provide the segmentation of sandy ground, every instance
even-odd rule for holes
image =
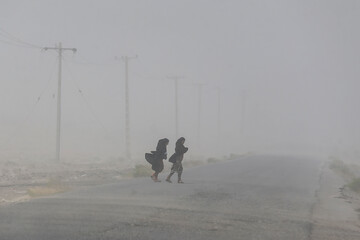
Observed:
[[[324,239],[328,240],[337,239],[354,239],[354,235],[358,235],[360,224],[360,217],[358,209],[360,208],[360,195],[351,191],[345,187],[346,181],[340,176],[336,174],[330,169],[326,163],[323,168],[321,176],[319,180],[319,188],[316,192],[317,201],[314,207],[312,215],[314,222],[313,221],[312,239]]]
[[[50,195],[59,192],[68,191],[72,189],[86,186],[99,185],[113,182],[122,179],[134,178],[134,165],[142,165],[142,176],[152,173],[151,166],[143,159],[138,159],[131,162],[121,161],[95,162],[64,162],[60,163],[48,162],[47,163],[41,162],[23,163],[12,161],[0,162],[0,205],[9,204],[23,201],[43,195]],[[218,162],[219,160],[210,157],[209,161],[205,160],[197,160],[187,161],[183,164],[186,168],[205,164]],[[165,166],[164,173],[170,169],[171,164],[164,160]],[[33,189],[37,194],[32,194]]]
[[[274,156],[254,156],[240,160],[188,169],[185,172],[185,184],[153,183],[148,177],[124,181],[116,181],[112,184],[98,186],[84,187],[78,190],[21,203],[7,207],[0,207],[0,211],[3,218],[1,223],[3,236],[8,236],[8,239],[46,239],[120,239],[152,239],[156,238],[163,239],[268,239],[351,240],[360,239],[359,196],[343,187],[346,183],[344,179],[330,170],[327,164],[309,159]],[[63,175],[64,181],[77,187],[82,187],[96,179],[114,180],[114,176],[89,178],[86,171],[91,168],[87,164],[82,166],[82,178],[64,178],[80,170],[74,167],[56,171],[51,176]],[[106,173],[105,166],[96,167]],[[163,180],[167,173],[163,173],[160,178]],[[13,191],[20,191],[19,188],[13,187]],[[120,171],[119,178],[125,175]],[[33,186],[21,186],[25,188]]]
[[[84,239],[88,240],[109,239],[202,239],[245,239],[272,239],[277,240],[300,239],[311,239],[312,221],[311,210],[316,198],[313,194],[318,187],[320,161],[293,157],[269,156],[254,156],[252,157],[216,164],[210,164],[189,169],[185,168],[183,176],[184,184],[163,182],[167,171],[160,175],[161,183],[153,183],[149,177],[125,180],[99,186],[86,187],[65,193],[33,200],[7,207],[0,207],[0,235],[5,239]],[[359,233],[356,238],[350,240],[359,239]]]
[[[131,177],[131,172],[130,165],[124,162],[86,163],[87,162],[77,163],[29,163],[5,162],[0,162],[0,204],[7,204],[26,200],[32,197],[28,190],[41,188],[53,189],[53,193],[57,191],[62,191],[77,187],[102,184],[112,182],[112,181]]]

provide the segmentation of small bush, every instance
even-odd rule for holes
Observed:
[[[343,161],[336,159],[335,159],[330,163],[329,167],[330,169],[339,174],[343,177],[347,179],[349,178],[352,179],[354,178],[354,175],[350,169],[348,165],[346,165]]]
[[[151,176],[153,172],[152,171],[150,168],[143,166],[145,165],[137,164],[134,169],[133,172],[133,177],[146,177]]]
[[[347,186],[353,191],[359,193],[360,193],[360,178],[354,178]]]
[[[51,195],[64,192],[68,190],[69,188],[62,184],[60,180],[52,179],[50,179],[48,183],[44,186],[38,186],[30,188],[27,190],[27,194],[31,197],[38,197]]]
[[[204,164],[204,162],[200,160],[192,160],[190,161],[186,160],[182,162],[183,166],[186,167],[192,167],[199,166]]]
[[[214,158],[208,158],[207,161],[209,163],[216,163],[222,161],[220,159]]]

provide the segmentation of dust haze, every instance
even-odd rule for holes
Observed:
[[[248,153],[292,153],[329,155],[344,154],[353,157],[359,157],[360,136],[359,132],[360,112],[359,108],[360,46],[360,2],[356,0],[280,1],[210,1],[200,0],[170,1],[166,0],[146,1],[89,1],[1,0],[0,5],[0,62],[1,68],[0,107],[0,161],[15,160],[28,161],[36,159],[50,161],[55,159],[58,56],[56,51],[43,51],[42,47],[53,47],[60,42],[66,48],[77,48],[77,52],[64,51],[62,61],[61,159],[65,161],[122,159],[126,158],[125,129],[125,67],[122,56],[139,57],[129,60],[129,102],[131,153],[133,158],[143,160],[144,153],[155,149],[158,139],[166,137],[171,140],[167,151],[173,153],[176,139],[183,136],[189,149],[188,158],[206,157]],[[175,125],[175,87],[174,76],[178,76],[178,137]]]

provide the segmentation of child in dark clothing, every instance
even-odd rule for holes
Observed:
[[[175,153],[170,157],[169,161],[173,163],[173,165],[170,173],[166,179],[167,182],[171,183],[171,177],[176,171],[178,174],[178,183],[183,183],[181,176],[183,171],[182,162],[184,155],[188,150],[188,148],[184,146],[185,138],[182,137],[177,140],[175,149]]]
[[[167,159],[167,149],[166,149],[169,142],[170,141],[166,138],[159,140],[156,149],[156,151],[152,151],[150,155],[150,153],[146,153],[145,156],[146,160],[152,165],[152,170],[154,170],[154,174],[151,177],[151,179],[155,182],[160,182],[160,180],[158,180],[158,175],[164,168],[164,166],[163,159]]]

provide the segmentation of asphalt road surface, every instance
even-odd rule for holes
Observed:
[[[360,229],[352,222],[343,221],[333,216],[327,221],[327,215],[318,211],[328,211],[320,206],[323,201],[319,195],[328,196],[321,189],[327,190],[322,185],[323,163],[317,160],[298,157],[250,156],[236,160],[184,170],[183,179],[185,184],[170,183],[164,182],[154,184],[149,177],[130,180],[123,180],[113,184],[86,188],[45,198],[37,199],[0,208],[0,240],[41,240],[72,239],[76,240],[111,239],[136,239],[143,240],[152,239],[165,240],[180,239],[200,239],[204,240],[219,239],[244,239],[248,240],[257,239],[291,240],[302,239],[306,240],[323,239],[360,239]],[[337,204],[346,204],[339,198]],[[167,172],[160,176],[163,180]]]

